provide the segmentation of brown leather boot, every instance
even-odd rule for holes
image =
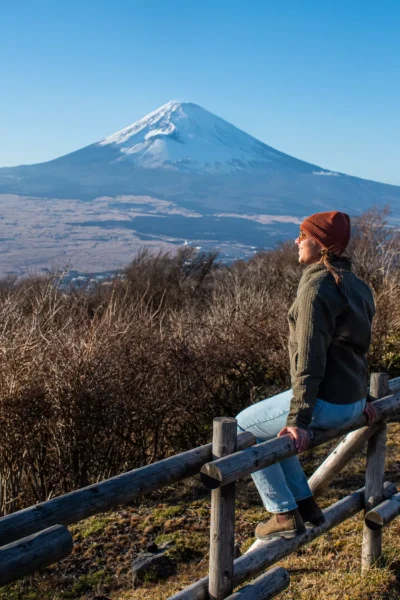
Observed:
[[[308,522],[315,526],[322,525],[325,521],[325,517],[323,512],[314,499],[313,496],[297,501],[298,507],[299,512],[304,522]]]
[[[289,539],[294,537],[306,531],[302,518],[298,510],[296,509],[283,513],[275,514],[266,522],[258,525],[255,531],[255,535],[258,540],[266,540],[278,537],[282,537]]]

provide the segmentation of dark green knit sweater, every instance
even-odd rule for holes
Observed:
[[[366,354],[369,348],[371,337],[371,325],[375,310],[372,293],[369,287],[351,272],[351,263],[346,260],[338,260],[333,264],[343,275],[341,283],[337,285],[331,273],[321,264],[313,264],[306,268],[300,281],[296,299],[289,312],[289,351],[293,396],[286,426],[295,426],[307,429],[311,421],[313,409],[317,398],[336,404],[351,404],[367,396],[367,371]]]

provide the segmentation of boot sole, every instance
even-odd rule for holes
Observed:
[[[281,538],[282,537],[286,539],[292,539],[306,532],[306,527],[296,529],[278,532],[274,532],[261,537],[256,535],[256,539],[262,541],[267,541],[273,539]]]

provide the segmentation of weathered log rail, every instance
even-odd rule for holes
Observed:
[[[212,489],[212,511],[214,515],[210,543],[212,560],[209,578],[204,578],[174,596],[169,600],[265,600],[273,597],[289,585],[289,574],[283,569],[275,567],[233,594],[233,588],[271,566],[281,559],[361,510],[366,510],[365,520],[368,539],[380,540],[380,528],[388,523],[400,513],[400,496],[392,484],[386,483],[384,487],[372,486],[372,480],[383,481],[382,458],[383,434],[386,421],[400,419],[400,377],[389,382],[389,395],[374,402],[378,416],[377,422],[367,427],[363,416],[352,427],[328,432],[316,431],[310,447],[316,447],[331,440],[348,434],[310,479],[310,485],[315,495],[321,493],[352,457],[370,439],[370,467],[371,475],[367,475],[366,488],[352,494],[325,510],[326,521],[322,526],[311,528],[293,540],[281,539],[259,544],[237,560],[233,561],[234,499],[236,481],[259,469],[296,454],[293,440],[288,435],[255,446],[255,437],[249,433],[233,434],[232,424],[235,420],[222,418],[215,431],[214,444],[208,444],[134,470],[1,518],[0,525],[0,586],[8,583],[64,558],[72,551],[72,538],[65,526],[75,523],[94,515],[127,504],[137,497],[201,473],[202,481]],[[382,374],[376,380],[380,392],[374,394],[374,382],[371,383],[371,394],[378,398],[381,394]],[[380,541],[372,549],[366,564],[379,553]],[[381,478],[374,477],[378,471]],[[381,449],[379,454],[373,447]]]
[[[0,586],[3,586],[27,575],[35,571],[46,567],[68,556],[72,551],[73,544],[71,535],[67,528],[57,525],[35,534],[0,548]]]
[[[72,538],[64,526],[76,523],[93,515],[127,504],[140,495],[148,494],[155,490],[198,474],[202,466],[213,458],[211,443],[123,474],[36,505],[0,518],[0,560],[7,560],[4,565],[13,564],[4,577],[0,567],[0,586],[9,583],[58,561],[67,556],[72,550]],[[249,433],[244,433],[237,436],[237,448],[241,450],[255,443],[255,437]],[[18,554],[25,557],[23,566],[17,568],[16,563]],[[71,543],[66,544],[66,533],[71,539]],[[56,550],[58,535],[60,540]],[[39,544],[41,551],[37,551]]]
[[[373,529],[382,527],[390,523],[395,518],[400,515],[400,493],[396,493],[387,500],[383,502],[366,513],[365,518],[365,523]]]
[[[340,443],[337,447],[327,458],[316,471],[309,480],[309,484],[314,496],[319,496],[327,488],[337,475],[348,463],[353,456],[359,452],[370,438],[379,428],[379,422],[372,425],[363,427],[348,434]],[[389,381],[389,394],[395,394],[400,391],[400,377]],[[373,381],[376,374],[371,375],[371,381]]]
[[[73,524],[92,516],[129,503],[137,497],[198,474],[202,466],[212,459],[212,443],[205,445],[140,468],[58,497],[0,518],[0,546],[22,538],[57,524],[66,525]],[[245,433],[238,436],[237,447],[243,449],[255,443],[253,434]]]
[[[325,522],[319,527],[307,527],[306,532],[292,539],[279,538],[266,542],[256,542],[245,554],[234,561],[233,578],[233,585],[237,586],[288,556],[303,546],[311,542],[364,509],[364,487],[337,502],[324,510]],[[169,600],[209,600],[208,588],[209,582],[209,577],[204,577],[183,590],[170,597]],[[384,490],[384,496],[391,497],[397,488],[392,483],[386,483]]]
[[[312,477],[310,483],[313,493],[321,493],[333,479],[363,445],[368,441],[366,477],[365,487],[334,504],[325,510],[325,521],[320,527],[307,527],[306,532],[292,539],[279,538],[268,541],[256,541],[245,555],[225,566],[223,584],[221,580],[222,575],[211,561],[212,551],[216,541],[222,539],[224,530],[234,527],[234,517],[225,512],[225,522],[221,519],[210,538],[210,568],[209,575],[174,595],[168,600],[224,600],[228,590],[257,575],[262,571],[364,509],[365,515],[362,552],[362,571],[371,568],[381,556],[381,525],[387,523],[400,513],[400,499],[395,486],[388,482],[384,484],[384,472],[386,445],[386,421],[393,419],[398,420],[400,416],[400,378],[391,381],[389,386],[387,374],[372,374],[370,392],[376,412],[376,420],[372,426],[366,426],[367,417],[363,414],[351,427],[329,431],[315,430],[309,448],[313,448],[344,435],[349,434]],[[287,435],[254,446],[240,452],[219,457],[201,468],[201,478],[206,487],[212,490],[211,513],[221,513],[222,501],[226,504],[234,501],[235,494],[234,485],[236,481],[283,459],[297,454],[294,441],[291,436]],[[267,571],[265,579],[259,578],[253,582],[252,595],[242,597],[272,598],[280,592],[280,587],[266,589],[266,581],[271,572]],[[250,594],[248,585],[237,593],[237,598],[241,598],[240,593]],[[228,548],[224,559],[229,560],[230,553]],[[230,584],[227,580],[232,572]]]
[[[293,438],[289,435],[282,436],[256,445],[248,449],[206,464],[201,469],[201,478],[204,485],[211,490],[228,484],[239,479],[245,478],[254,472],[270,465],[297,454]],[[326,431],[316,430],[308,448],[312,449],[365,426],[368,421],[363,413],[352,426],[340,429]],[[373,402],[377,415],[376,424],[400,416],[400,391],[396,393]]]

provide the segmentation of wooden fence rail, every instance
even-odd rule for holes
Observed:
[[[366,488],[362,488],[328,507],[324,510],[325,522],[317,527],[307,527],[306,532],[291,539],[280,538],[265,542],[256,543],[252,549],[234,561],[233,584],[237,586],[288,556],[301,547],[313,541],[318,537],[326,533],[344,521],[362,511],[365,505],[364,494]],[[209,577],[204,577],[183,590],[170,597],[169,600],[209,600],[208,589]],[[384,497],[391,497],[397,490],[394,484],[387,482],[384,488]]]
[[[370,438],[380,427],[379,422],[372,425],[363,427],[350,433],[341,441],[337,447],[318,468],[309,480],[309,484],[314,496],[319,496],[330,484],[339,473],[348,463],[351,458],[360,451]],[[395,394],[400,391],[400,377],[389,381],[389,394]]]
[[[343,435],[348,434],[310,479],[310,485],[315,495],[320,494],[360,448],[369,440],[366,487],[341,500],[324,511],[326,522],[318,527],[307,527],[306,532],[289,541],[283,538],[257,544],[245,555],[233,562],[234,504],[236,480],[297,453],[290,435],[254,446],[256,440],[251,433],[241,433],[236,437],[236,420],[222,418],[215,430],[214,444],[208,444],[28,508],[0,519],[0,586],[68,556],[72,549],[72,538],[64,526],[131,502],[134,498],[200,473],[206,486],[212,489],[212,510],[214,515],[211,530],[210,544],[212,560],[210,575],[175,595],[169,600],[266,600],[273,597],[289,585],[289,576],[284,569],[274,568],[233,594],[233,588],[264,570],[365,508],[366,537],[369,541],[363,545],[371,550],[365,558],[365,569],[369,567],[380,551],[380,528],[400,514],[400,495],[393,484],[386,483],[382,489],[383,472],[385,421],[400,418],[400,377],[389,382],[389,395],[374,402],[379,420],[371,426],[365,426],[365,416],[361,417],[352,427],[328,432],[316,431],[309,448],[315,447]],[[382,374],[371,383],[371,394],[377,398],[384,392]],[[237,452],[233,455],[237,443]]]
[[[206,464],[201,468],[201,478],[204,485],[210,489],[215,489],[237,480],[247,477],[257,470],[264,468],[291,456],[297,454],[294,441],[290,435],[286,435],[262,443],[237,453]],[[363,413],[352,426],[340,429],[326,431],[316,430],[314,436],[309,445],[309,449],[317,447],[327,442],[340,437],[350,432],[365,426],[367,421],[366,417]],[[373,402],[377,415],[377,423],[391,418],[400,416],[400,392]]]
[[[290,585],[290,577],[288,571],[280,567],[274,567],[240,590],[229,596],[226,600],[268,600],[274,597],[279,593],[285,590]]]
[[[385,526],[395,518],[400,515],[400,493],[398,493],[393,495],[390,499],[386,500],[365,514],[365,521],[372,529]]]
[[[135,498],[197,474],[205,463],[212,460],[212,445],[211,443],[140,468],[58,497],[0,518],[0,546],[25,537],[57,524],[68,525],[75,523],[94,515],[129,503]],[[238,436],[237,447],[241,450],[255,443],[255,437],[249,433],[244,433]]]
[[[50,528],[0,548],[0,586],[3,586],[21,578],[33,572],[46,567],[68,556],[72,551],[73,546],[72,537],[68,529],[59,525]]]
[[[385,455],[386,451],[386,420],[400,416],[400,392],[396,381],[391,387],[392,395],[387,395],[389,390],[387,374],[372,374],[370,390],[378,420],[370,427],[365,427],[366,415],[362,414],[353,426],[333,431],[315,430],[309,449],[362,427],[361,433],[355,431],[342,447],[333,451],[334,458],[324,463],[324,469],[314,479],[320,492],[348,462],[358,448],[368,440],[366,479],[365,488],[348,496],[325,510],[325,523],[318,527],[307,527],[306,532],[291,539],[280,538],[267,541],[257,541],[245,555],[233,562],[228,548],[225,561],[231,560],[233,569],[225,563],[224,586],[216,586],[217,577],[215,571],[222,565],[222,561],[216,566],[211,563],[212,554],[210,549],[210,571],[209,575],[171,597],[170,600],[223,600],[227,598],[227,591],[275,563],[338,524],[346,520],[364,508],[364,512],[370,515],[370,510],[380,503],[385,496],[397,499],[395,486],[389,483],[384,484]],[[289,436],[283,436],[251,447],[244,451],[218,458],[202,467],[201,476],[203,483],[212,490],[212,513],[221,510],[222,500],[234,502],[234,481],[297,453],[293,439]],[[362,560],[362,572],[372,567],[381,556],[381,528],[369,524],[366,519],[363,531]],[[398,514],[398,502],[389,499],[389,504],[380,505],[380,510],[386,517],[386,522]],[[234,525],[234,515],[226,513],[225,528],[232,529]],[[378,512],[375,520],[385,520]],[[225,581],[233,571],[231,583]],[[271,598],[279,592],[271,590]],[[211,550],[215,541],[211,535]],[[215,495],[219,490],[221,495]]]

